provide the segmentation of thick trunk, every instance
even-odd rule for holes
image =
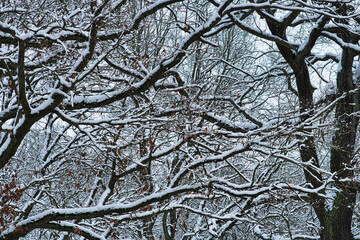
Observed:
[[[350,48],[343,47],[342,51],[341,62],[340,60],[337,76],[337,93],[338,97],[344,96],[337,103],[335,112],[336,128],[332,141],[331,155],[330,160],[330,168],[332,173],[336,173],[334,186],[338,189],[332,209],[327,212],[326,224],[322,235],[322,239],[334,239],[353,240],[354,238],[351,229],[353,215],[357,192],[355,185],[353,181],[354,175],[353,169],[354,165],[353,159],[356,141],[356,137],[358,125],[358,119],[352,114],[358,111],[359,106],[357,93],[353,92],[355,88],[353,76],[353,69],[354,53]],[[337,34],[344,42],[357,43],[359,39],[351,34],[346,32],[342,32]],[[345,16],[347,15],[347,5],[338,5],[338,13]],[[339,23],[347,23],[346,19],[340,20]]]
[[[305,60],[300,58],[290,49],[280,44],[277,44],[278,49],[283,57],[287,62],[294,72],[299,100],[299,107],[301,115],[301,120],[305,121],[313,115],[313,109],[314,105],[313,100],[313,94],[314,88],[311,84],[309,72]],[[319,167],[318,155],[315,146],[314,139],[311,137],[301,137],[301,142],[299,146],[300,155],[303,162],[311,162],[313,166]],[[320,187],[322,184],[322,177],[319,172],[310,167],[306,167],[304,170],[305,180],[314,188]],[[324,199],[319,198],[317,194],[310,194],[310,200],[319,219],[320,223],[324,223],[325,215],[324,209],[325,204]],[[268,22],[268,25],[273,35],[286,39],[285,29],[278,25]],[[305,135],[311,136],[311,132]]]
[[[322,240],[333,239],[353,240],[354,237],[351,231],[351,226],[357,191],[352,180],[354,176],[353,167],[353,158],[358,122],[357,118],[352,115],[357,109],[358,104],[355,93],[351,93],[354,88],[352,69],[354,56],[349,49],[344,48],[343,51],[339,71],[337,75],[337,92],[339,97],[346,93],[346,96],[338,101],[335,114],[336,122],[336,130],[332,140],[332,145],[330,163],[331,172],[336,173],[335,186],[339,191],[336,195],[332,209],[327,213]]]
[[[346,97],[338,101],[335,115],[337,123],[337,129],[332,140],[332,144],[330,164],[331,172],[336,173],[336,182],[334,184],[339,191],[336,195],[332,209],[328,210],[325,206],[324,199],[315,194],[309,196],[312,205],[318,218],[322,230],[320,234],[322,240],[353,240],[354,237],[351,231],[351,226],[354,206],[356,201],[356,196],[357,192],[351,179],[353,178],[352,161],[355,143],[358,120],[351,115],[356,111],[357,102],[354,94],[348,92],[354,90],[352,75],[353,55],[349,49],[343,49],[342,59],[340,63],[341,68],[337,76],[337,81],[338,95],[347,94]],[[293,70],[295,75],[297,88],[298,92],[301,120],[305,121],[313,115],[313,88],[311,84],[308,68],[303,58],[299,58],[293,51],[279,44],[276,44],[281,54]],[[319,163],[314,141],[312,137],[305,137],[299,146],[301,158],[303,162],[311,162],[314,166],[319,167]],[[305,180],[315,188],[321,186],[323,181],[320,173],[311,168],[304,168]],[[281,26],[268,22],[268,26],[273,34],[286,40],[285,30]],[[312,135],[309,132],[308,136]]]
[[[351,229],[354,202],[356,201],[356,192],[351,190],[344,189],[343,191],[339,193],[335,200],[333,209],[327,213],[323,227],[323,230],[321,234],[321,240],[353,240],[354,238]]]

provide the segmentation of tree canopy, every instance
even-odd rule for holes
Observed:
[[[347,240],[360,239],[359,170],[359,138],[358,134],[360,69],[360,1],[336,0],[136,0],[2,0],[0,6],[0,239],[209,239],[298,239]]]

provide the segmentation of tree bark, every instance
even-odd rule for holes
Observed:
[[[336,120],[336,130],[332,140],[332,145],[330,163],[331,172],[336,173],[335,186],[339,191],[336,195],[333,206],[327,213],[326,224],[324,228],[324,237],[321,239],[337,239],[352,240],[354,237],[351,231],[351,226],[357,191],[354,182],[350,179],[354,179],[353,164],[353,157],[356,138],[356,133],[358,126],[358,119],[351,114],[357,111],[358,106],[357,95],[351,92],[355,89],[353,78],[352,70],[354,55],[350,49],[344,48],[342,53],[341,60],[337,77],[337,95],[339,97],[345,94],[345,97],[339,100],[336,106],[335,118]]]
[[[320,236],[322,240],[353,240],[354,237],[351,231],[351,227],[354,205],[355,207],[357,190],[351,180],[354,176],[352,162],[356,137],[356,132],[358,125],[358,120],[352,115],[356,110],[358,105],[355,93],[349,92],[355,89],[352,77],[352,69],[354,54],[352,54],[350,49],[344,48],[340,65],[340,69],[337,76],[337,84],[338,98],[346,93],[346,96],[338,101],[335,114],[336,124],[336,131],[332,140],[330,163],[331,172],[336,173],[336,181],[335,185],[339,192],[337,191],[332,210],[326,208],[324,199],[315,194],[309,196],[312,205],[319,220],[321,229]],[[283,57],[294,71],[299,100],[299,105],[301,116],[301,120],[305,121],[313,115],[313,93],[314,89],[311,84],[309,72],[305,60],[306,54],[300,56],[281,44],[277,44],[278,49]],[[314,140],[310,137],[303,138],[299,147],[300,155],[303,162],[311,162],[314,166],[319,167],[319,162]],[[323,181],[320,173],[311,168],[304,168],[305,180],[315,188],[321,186]],[[268,21],[268,26],[273,34],[286,40],[285,28],[273,22]]]

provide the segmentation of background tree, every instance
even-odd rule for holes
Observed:
[[[324,1],[194,1],[190,0],[140,1],[71,1],[43,0],[36,3],[28,1],[3,1],[0,6],[0,71],[1,75],[0,190],[0,239],[17,239],[24,236],[39,239],[117,239],[122,238],[147,239],[354,239],[358,233],[357,167],[358,87],[359,70],[355,61],[359,53],[358,14],[359,3]]]

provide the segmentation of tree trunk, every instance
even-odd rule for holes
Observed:
[[[331,172],[336,173],[335,186],[339,191],[336,195],[332,209],[329,210],[326,217],[326,222],[322,236],[322,239],[334,239],[353,240],[354,237],[351,231],[351,226],[357,191],[352,180],[354,178],[353,165],[353,158],[358,122],[357,118],[352,115],[358,108],[357,94],[350,92],[356,88],[354,87],[352,69],[354,56],[350,49],[344,48],[341,58],[340,66],[337,76],[337,93],[339,97],[346,93],[345,97],[339,100],[336,106],[335,118],[336,120],[336,131],[333,137],[332,142],[331,157],[330,162]]]
[[[324,199],[315,194],[309,194],[310,200],[320,223],[322,230],[320,236],[322,240],[353,240],[354,237],[351,231],[351,226],[354,206],[356,201],[356,197],[357,191],[351,179],[354,177],[352,162],[354,150],[358,121],[352,114],[356,111],[358,104],[355,93],[350,93],[354,88],[352,76],[353,55],[350,50],[344,47],[340,67],[337,77],[337,84],[338,98],[346,93],[346,96],[337,102],[335,116],[336,122],[336,131],[332,140],[332,145],[330,163],[331,172],[336,173],[335,186],[338,190],[331,210],[326,208]],[[300,58],[291,50],[277,43],[277,46],[281,54],[293,70],[295,75],[298,93],[301,118],[303,122],[313,115],[313,93],[314,89],[311,84],[308,68],[304,59]],[[303,162],[311,162],[314,166],[319,167],[319,163],[314,140],[310,137],[303,138],[299,147],[300,155]],[[321,186],[323,181],[320,173],[311,168],[304,168],[305,180],[315,188]],[[273,35],[286,39],[285,29],[278,25],[268,21],[268,25]]]

